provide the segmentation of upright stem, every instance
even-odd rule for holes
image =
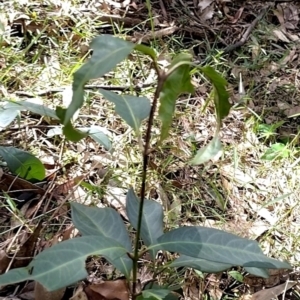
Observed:
[[[148,121],[147,129],[146,133],[144,150],[143,155],[143,161],[142,180],[140,196],[140,200],[138,216],[138,222],[136,230],[135,244],[134,248],[133,267],[133,272],[132,293],[133,299],[136,299],[137,277],[138,268],[139,252],[139,244],[141,229],[142,218],[144,202],[146,191],[146,183],[148,163],[149,159],[149,155],[151,136],[151,132],[153,124],[154,117],[160,93],[162,89],[166,76],[165,71],[160,71],[158,67],[156,62],[154,62],[154,67],[157,73],[158,77],[158,84],[155,92],[153,101]]]

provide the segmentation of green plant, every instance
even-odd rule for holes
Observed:
[[[140,292],[137,286],[138,260],[148,251],[153,262],[154,280],[156,275],[164,271],[163,267],[158,265],[155,260],[158,250],[175,252],[181,255],[169,263],[166,267],[189,267],[205,272],[219,272],[235,266],[242,266],[250,273],[267,278],[269,268],[290,268],[290,264],[266,257],[257,243],[220,230],[198,226],[180,227],[165,233],[163,223],[163,208],[159,203],[145,198],[151,135],[156,109],[159,103],[158,116],[161,122],[161,132],[158,145],[162,143],[168,136],[177,99],[180,94],[185,92],[192,93],[194,89],[191,83],[190,72],[191,67],[199,69],[214,85],[214,101],[217,119],[216,133],[211,142],[197,153],[190,163],[199,164],[207,162],[222,150],[219,134],[223,118],[228,115],[230,108],[225,80],[211,67],[199,67],[192,64],[190,55],[183,53],[176,56],[166,71],[159,68],[155,51],[143,45],[136,45],[114,37],[104,35],[94,39],[91,45],[93,52],[92,58],[75,73],[73,84],[73,99],[68,108],[57,107],[56,111],[46,110],[49,115],[59,119],[63,126],[62,131],[68,139],[75,142],[91,134],[91,129],[80,130],[73,127],[71,120],[74,114],[84,104],[84,86],[88,80],[103,76],[135,50],[142,52],[150,57],[157,74],[158,80],[152,103],[147,98],[128,95],[121,95],[101,89],[100,93],[109,101],[115,104],[115,110],[136,133],[139,139],[142,135],[140,129],[143,120],[148,118],[143,150],[143,165],[141,190],[138,198],[133,189],[129,188],[126,199],[126,211],[130,224],[136,231],[133,251],[130,237],[120,215],[111,208],[94,208],[71,202],[72,220],[82,236],[58,244],[38,254],[27,267],[12,270],[0,276],[0,285],[10,284],[26,280],[35,280],[51,291],[71,284],[86,277],[85,260],[90,255],[102,255],[132,283],[130,291],[133,299],[157,299],[176,298],[168,287],[152,284],[144,286]],[[20,107],[30,109],[31,103],[9,103],[20,111]],[[33,107],[43,115],[44,109],[41,105]],[[102,131],[100,142],[107,146],[102,140],[107,138]],[[140,239],[142,239],[144,246],[140,249]],[[16,166],[14,173],[19,170]]]

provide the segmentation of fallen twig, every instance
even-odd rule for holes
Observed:
[[[114,86],[100,85],[94,84],[96,85],[86,85],[83,89],[88,90],[102,89],[116,91],[121,91],[121,92],[133,90],[137,92],[139,92],[144,88],[151,86],[153,84],[146,84],[134,86],[135,87],[129,86]],[[15,94],[19,96],[31,98],[46,96],[52,95],[58,93],[65,91],[66,87],[55,87],[57,88],[53,88],[34,93],[23,91],[16,91]]]
[[[260,13],[251,24],[250,24],[245,32],[242,37],[241,40],[233,44],[228,46],[223,50],[225,54],[233,51],[238,48],[244,45],[246,42],[250,34],[259,21],[263,18],[267,11],[270,6],[266,6],[268,7],[263,8]]]

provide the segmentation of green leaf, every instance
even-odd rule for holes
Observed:
[[[228,99],[229,99],[229,95],[226,89],[227,83],[227,81],[217,72],[212,67],[208,66],[200,68],[206,77],[210,80],[213,85],[215,90],[214,101],[217,116],[218,128],[220,128],[222,120],[228,115],[230,110],[231,106]]]
[[[3,107],[1,108],[0,109],[0,131],[2,127],[3,128],[6,128],[18,115],[20,111],[28,110],[36,114],[43,116],[48,116],[54,119],[58,119],[57,115],[56,115],[55,111],[41,104],[32,102],[32,101],[27,100],[29,101],[9,102],[5,103]]]
[[[44,166],[40,160],[31,154],[13,147],[6,147],[0,146],[0,154],[7,164],[10,171],[15,174],[26,180],[35,181],[42,181],[45,177],[45,170]]]
[[[112,147],[111,142],[107,135],[103,132],[107,130],[106,129],[99,126],[90,126],[92,127],[80,128],[79,130],[87,134],[98,143],[102,145],[103,145],[106,150],[111,150]]]
[[[210,142],[204,147],[197,151],[197,153],[193,159],[190,162],[191,165],[196,165],[203,164],[214,158],[222,149],[223,148],[218,136],[217,136],[213,138],[211,142]]]
[[[150,56],[154,62],[157,58],[155,51],[152,48],[142,44],[136,44],[134,48],[134,49],[143,53],[146,55]]]
[[[234,265],[217,262],[207,260],[203,259],[197,259],[197,258],[184,255],[181,255],[181,256],[173,261],[169,266],[170,267],[183,267],[192,268],[207,273],[216,273],[221,272],[228,269],[232,267]]]
[[[134,129],[136,133],[139,133],[139,130],[142,120],[146,119],[149,116],[151,107],[150,100],[145,97],[138,97],[127,95],[120,95],[103,89],[99,89],[99,91],[106,99],[115,104],[115,108],[116,112],[122,119],[126,121],[126,123]]]
[[[281,143],[276,143],[272,145],[271,146],[262,156],[261,159],[270,161],[275,159],[279,157],[281,157],[285,158],[289,156],[289,151],[285,145]]]
[[[143,291],[142,292],[142,298],[138,298],[138,299],[151,300],[159,300],[164,299],[169,295],[171,291],[167,289],[148,289]]]
[[[76,228],[84,235],[99,235],[108,237],[115,240],[123,246],[129,253],[132,251],[132,247],[130,238],[123,222],[120,216],[114,209],[110,208],[104,208],[90,207],[77,203],[71,203],[72,211],[72,220]],[[118,270],[120,270],[126,277],[130,277],[130,272],[132,268],[132,260],[125,253],[125,255],[115,260],[114,264]]]
[[[240,272],[232,270],[233,271],[229,271],[228,274],[236,280],[240,282],[243,282],[243,276]]]
[[[161,143],[168,135],[169,129],[172,123],[172,119],[175,109],[176,100],[178,99],[179,95],[186,92],[189,93],[194,93],[194,88],[191,83],[190,70],[191,55],[186,53],[181,53],[174,58],[168,70],[170,70],[180,63],[187,63],[178,66],[167,78],[164,83],[160,94],[160,98],[159,117],[162,122],[161,134],[160,139]]]
[[[84,101],[84,86],[89,80],[98,78],[102,76],[113,69],[116,65],[125,59],[131,52],[135,46],[135,45],[131,43],[110,35],[101,35],[101,36],[94,38],[90,46],[93,51],[92,57],[74,74],[74,78],[72,87],[73,89],[73,94],[72,101],[69,106],[63,123],[66,125],[71,119],[75,112],[83,105]]]
[[[68,121],[64,127],[63,128],[63,133],[69,141],[77,142],[79,141],[87,136],[87,134],[82,132],[78,130],[73,127],[71,121]],[[56,110],[57,115],[62,123],[65,118],[66,112],[67,114],[67,109],[58,106],[57,105]]]
[[[18,102],[15,102],[23,108],[22,110],[27,110],[39,115],[43,116],[47,116],[53,119],[57,120],[59,119],[54,110],[47,107],[41,104],[32,102],[30,101],[22,101]]]
[[[50,292],[75,283],[79,280],[83,279],[88,275],[85,266],[85,261],[88,256],[95,255],[103,255],[110,263],[114,264],[115,260],[126,253],[126,249],[114,240],[103,236],[85,236],[83,237],[71,239],[55,245],[38,254],[28,266],[24,268],[14,269],[0,276],[0,285],[6,285],[28,280],[35,280],[42,284]]]
[[[144,204],[142,216],[141,232],[141,236],[146,246],[157,243],[157,238],[163,235],[163,211],[162,206],[158,203],[154,201],[145,199]],[[135,194],[132,188],[128,192],[126,198],[126,209],[127,215],[132,226],[137,229],[139,210],[140,201]],[[154,260],[158,249],[154,248],[149,251],[152,258]]]
[[[198,226],[194,226],[192,227],[181,227],[166,233],[158,238],[159,245],[155,244],[149,247],[150,249],[159,247],[163,250],[174,252],[197,258],[233,265],[248,267],[265,268],[292,268],[288,263],[279,261],[265,256],[256,241],[252,241],[217,229]]]
[[[249,273],[258,277],[269,278],[269,273],[267,269],[258,268],[250,267],[245,267],[245,271]]]

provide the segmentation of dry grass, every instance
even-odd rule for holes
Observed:
[[[242,49],[229,56],[222,56],[208,38],[203,43],[211,46],[204,59],[228,78],[232,102],[237,98],[238,74],[242,71],[244,84],[248,98],[244,106],[233,109],[225,121],[222,131],[222,141],[226,149],[220,158],[201,167],[191,167],[187,163],[192,156],[212,138],[216,124],[214,109],[210,104],[206,107],[206,102],[211,96],[211,87],[198,72],[193,72],[193,80],[196,87],[196,94],[182,96],[178,101],[172,132],[163,147],[157,148],[156,143],[159,133],[158,123],[154,128],[152,145],[155,150],[151,155],[151,166],[148,183],[148,196],[162,203],[166,212],[165,224],[170,228],[185,224],[212,226],[258,240],[267,255],[290,261],[296,270],[300,271],[300,204],[299,117],[288,118],[282,107],[291,109],[299,106],[299,78],[297,60],[293,58],[300,51],[292,44],[279,47],[268,35],[273,25],[264,20],[253,32],[249,41]],[[37,94],[43,90],[71,85],[72,75],[88,57],[87,46],[93,36],[100,32],[108,32],[120,35],[129,35],[132,29],[86,17],[80,0],[69,2],[70,10],[59,8],[50,1],[45,1],[45,6],[35,5],[24,6],[13,1],[2,4],[7,19],[15,13],[27,15],[31,21],[27,27],[27,35],[13,36],[6,35],[0,44],[1,89],[2,99],[24,99],[20,92]],[[114,152],[109,154],[89,138],[76,144],[71,143],[58,136],[47,138],[47,131],[55,126],[43,118],[27,113],[22,113],[21,118],[0,134],[1,144],[14,146],[33,153],[43,160],[66,167],[64,173],[60,173],[57,178],[63,182],[79,175],[85,174],[84,181],[90,185],[90,191],[85,190],[80,196],[72,195],[70,201],[111,203],[111,195],[117,187],[120,194],[131,185],[138,190],[140,186],[141,160],[139,143],[133,133],[115,114],[112,106],[102,99],[96,89],[87,92],[85,105],[76,122],[78,126],[98,125],[108,129],[114,146]],[[92,83],[134,87],[138,84],[155,80],[150,70],[149,60],[133,54],[127,61],[105,77]],[[27,214],[20,209],[11,210],[4,196],[1,210],[5,216],[1,223],[1,241],[8,240],[17,244],[12,219]],[[151,43],[162,53],[162,63],[185,45],[181,36],[175,36]],[[26,220],[24,224],[34,224],[39,219],[47,220],[57,208],[57,204],[50,201],[47,205],[49,210],[43,209],[43,204],[37,211],[37,215]],[[69,216],[60,211],[60,216],[48,228],[48,233],[55,234],[70,223]],[[42,98],[46,106],[54,107],[62,103],[64,96],[59,92]],[[282,145],[281,150],[272,161],[262,159],[263,155],[277,143]],[[243,291],[233,292],[227,283],[226,288],[230,295],[226,299],[236,299]],[[153,87],[142,90],[142,94],[151,98]],[[102,169],[111,171],[105,181],[101,173]],[[179,280],[176,274],[171,273],[170,280]],[[143,24],[135,27],[143,31]],[[272,124],[280,124],[276,129]]]

